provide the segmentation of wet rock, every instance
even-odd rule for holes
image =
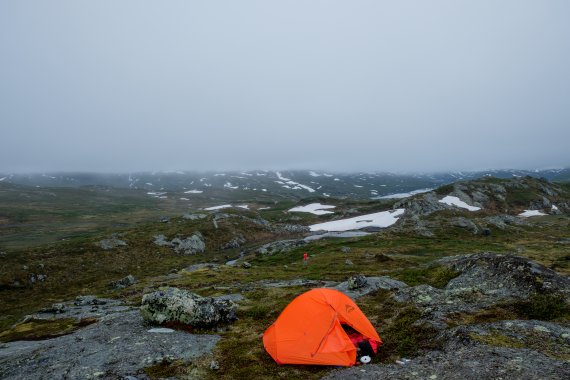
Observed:
[[[119,280],[115,281],[110,284],[111,287],[118,289],[122,289],[130,286],[135,284],[137,282],[136,281],[135,277],[129,274],[129,275]]]
[[[282,240],[266,244],[257,249],[255,252],[264,255],[271,255],[283,252],[286,252],[294,248],[302,246],[307,244],[307,242],[301,239],[302,240]]]
[[[200,296],[190,292],[176,288],[167,288],[167,289],[145,294],[142,299],[141,314],[146,321],[151,323],[162,324],[169,322],[178,323],[195,327],[211,327],[232,322],[236,319],[236,310],[237,306],[233,301]]]
[[[347,285],[347,289],[349,290],[353,290],[365,287],[367,284],[367,280],[365,276],[361,274],[356,275],[352,276],[348,279]]]

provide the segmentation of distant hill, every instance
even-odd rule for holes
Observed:
[[[326,197],[370,199],[395,194],[400,194],[420,189],[432,189],[461,180],[475,179],[489,176],[506,179],[529,176],[537,178],[544,178],[550,181],[570,182],[570,168],[551,170],[499,170],[472,172],[449,172],[421,174],[369,173],[364,172],[342,173],[315,171],[252,171],[207,173],[189,172],[167,172],[116,174],[78,173],[10,174],[0,174],[0,182],[38,187],[71,187],[98,186],[118,188],[146,190],[152,196],[160,192],[172,192],[192,194],[200,194],[225,198],[222,193],[240,194],[239,198],[249,198],[256,194],[270,193],[274,195],[297,199],[309,197]]]

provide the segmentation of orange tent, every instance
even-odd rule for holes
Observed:
[[[365,337],[376,341],[381,345],[381,340],[371,323],[353,301],[343,293],[332,289],[318,288],[309,291],[297,297],[286,307],[278,318],[265,332],[263,336],[264,347],[267,351],[278,364],[298,364],[352,366],[356,361],[356,348],[340,324],[347,324]]]

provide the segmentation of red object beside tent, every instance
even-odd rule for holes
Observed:
[[[356,361],[356,348],[340,324],[347,324],[367,338],[382,344],[381,340],[374,328],[366,317],[354,302],[342,292],[332,289],[318,288],[309,291],[297,297],[286,307],[278,318],[265,332],[263,336],[263,342],[266,350],[278,364],[300,364],[350,366],[354,365]]]

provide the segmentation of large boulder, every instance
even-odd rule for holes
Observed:
[[[145,321],[157,324],[163,324],[170,323],[188,325],[194,327],[203,327],[207,328],[222,324],[226,324],[236,320],[236,311],[237,305],[230,300],[207,297],[202,297],[196,294],[180,289],[171,287],[144,295],[142,300],[141,313]]]

